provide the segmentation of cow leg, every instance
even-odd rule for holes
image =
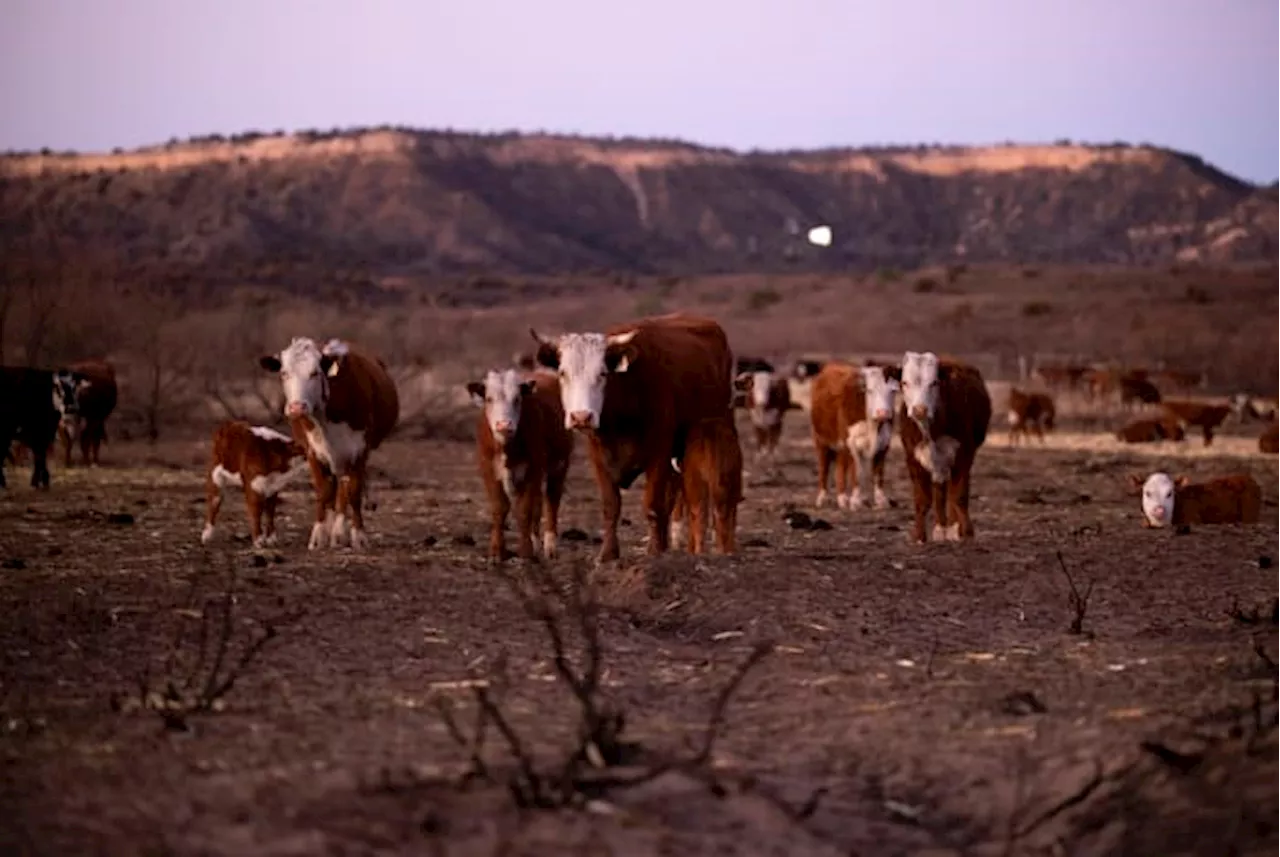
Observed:
[[[13,439],[7,429],[0,429],[0,488],[6,488],[7,484],[4,472],[6,461],[17,465],[17,456],[11,448],[13,443]]]
[[[87,422],[81,429],[79,440],[82,464],[85,467],[89,467],[91,463],[90,452],[95,443],[96,429],[91,423]]]
[[[332,512],[337,492],[337,478],[329,469],[312,454],[309,459],[316,504],[316,516],[308,546],[309,551],[328,546],[330,533],[328,525],[329,516]]]
[[[885,509],[890,507],[891,502],[884,488],[885,472],[885,466],[888,455],[888,449],[875,456],[872,461],[874,505],[876,509]]]
[[[264,546],[274,546],[278,541],[276,530],[276,513],[279,503],[279,495],[271,495],[263,498],[263,507],[265,522],[265,527],[262,542]]]
[[[819,508],[823,507],[827,498],[827,486],[829,481],[831,465],[835,455],[833,450],[821,442],[815,439],[815,449],[817,458],[819,490],[814,505]]]
[[[553,468],[548,474],[546,482],[546,502],[543,515],[542,553],[548,559],[556,557],[558,545],[558,516],[560,504],[564,493],[568,470],[567,466]]]
[[[360,460],[353,465],[350,471],[344,478],[339,490],[339,512],[334,524],[335,540],[340,537],[340,525],[346,522],[342,511],[349,507],[351,516],[350,543],[353,550],[364,550],[369,546],[363,516],[363,504],[366,476],[365,460]],[[345,497],[343,490],[345,486]]]
[[[201,534],[201,542],[207,544],[213,538],[216,521],[222,505],[222,492],[212,478],[212,469],[206,480],[206,522]]]
[[[836,452],[836,474],[837,506],[841,509],[847,509],[849,498],[846,492],[850,490],[850,470],[852,466],[852,456],[843,444]]]
[[[683,493],[687,513],[689,536],[689,554],[704,554],[707,526],[708,499],[707,485],[702,476],[701,467],[687,469],[683,482]]]
[[[262,547],[262,533],[263,497],[246,482],[244,492],[247,512],[250,525],[251,542],[254,549]]]
[[[33,471],[31,481],[32,487],[48,489],[50,485],[50,473],[48,467],[48,456],[50,444],[37,441],[31,449],[33,460]]]
[[[852,510],[866,507],[870,505],[872,471],[870,456],[860,452],[850,452],[851,467],[853,471],[852,486],[848,499],[848,508]]]
[[[621,512],[621,490],[608,473],[599,442],[593,438],[588,452],[601,496],[602,534],[602,543],[596,562],[601,563],[618,559],[620,555],[617,530]],[[670,467],[670,462],[665,462],[664,466]]]
[[[1214,435],[1213,427],[1207,424],[1202,425],[1203,444],[1206,448],[1211,445]]]
[[[648,555],[661,554],[669,549],[672,489],[669,482],[673,479],[673,473],[668,460],[654,463],[646,474],[643,504],[649,528]],[[692,498],[686,497],[686,503],[692,503]]]
[[[926,520],[933,503],[933,488],[930,473],[915,458],[913,454],[906,457],[908,471],[913,487],[915,513],[912,536],[915,542],[922,544],[927,541]]]
[[[517,553],[520,559],[527,561],[535,560],[534,543],[534,533],[541,511],[541,495],[536,484],[531,486],[527,485],[519,494],[516,501],[518,542]]]
[[[501,562],[509,557],[505,544],[505,531],[507,519],[511,508],[510,500],[500,483],[494,481],[490,488],[490,509],[491,517],[489,559],[494,562]]]
[[[689,528],[689,520],[691,516],[687,499],[685,485],[686,476],[670,479],[670,489],[671,493],[669,504],[671,510],[669,544],[672,550],[678,549],[684,544],[684,540]]]
[[[57,438],[63,450],[64,467],[70,469],[72,466],[72,449],[75,442],[66,427],[60,421],[57,431]]]
[[[947,527],[945,536],[948,540],[955,541],[974,538],[974,528],[968,511],[969,501],[970,472],[974,458],[974,454],[961,451],[957,456],[948,485],[947,500],[949,513],[952,520],[951,526]]]
[[[740,483],[740,474],[735,470],[727,473],[718,465],[716,471],[716,479],[711,484],[711,498],[714,509],[717,547],[721,555],[729,555],[736,552],[736,515],[740,491],[735,490],[735,483]]]

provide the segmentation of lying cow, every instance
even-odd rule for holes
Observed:
[[[1200,484],[1191,484],[1185,475],[1174,478],[1163,472],[1155,472],[1142,481],[1137,475],[1131,476],[1131,484],[1142,491],[1143,526],[1150,528],[1220,524],[1257,523],[1260,517],[1261,501],[1261,486],[1251,475],[1240,474],[1216,478]]]
[[[307,466],[306,449],[294,439],[268,427],[252,426],[245,421],[227,420],[214,430],[210,463],[206,475],[206,518],[200,542],[208,544],[214,536],[216,521],[222,505],[224,489],[236,488],[243,489],[253,547],[273,546],[277,541],[275,521],[280,491],[302,475]]]
[[[566,426],[588,436],[590,458],[601,493],[604,534],[598,561],[616,560],[620,554],[617,531],[621,510],[621,490],[629,488],[641,474],[645,475],[644,507],[649,529],[649,554],[665,553],[669,546],[672,505],[689,431],[702,419],[732,418],[734,360],[723,328],[711,319],[672,313],[617,325],[601,333],[568,333],[552,338],[530,331],[538,346],[538,359],[541,365],[559,371]],[[716,485],[710,485],[713,504],[720,510],[732,501]]]
[[[75,418],[78,408],[78,391],[85,378],[71,369],[46,370],[29,367],[7,367],[0,367],[0,458],[8,458],[13,440],[21,441],[31,452],[33,460],[31,486],[38,488],[49,488],[50,480],[47,459],[61,420]],[[6,487],[3,462],[0,460],[0,488]]]
[[[305,440],[316,500],[316,516],[308,549],[341,544],[346,535],[346,510],[351,509],[350,545],[355,550],[367,546],[363,514],[367,463],[370,453],[379,447],[395,427],[399,418],[398,392],[382,361],[346,342],[332,339],[322,348],[311,338],[297,337],[281,353],[261,357],[259,363],[264,370],[279,373],[285,398],[284,414],[290,421],[294,437]]]
[[[117,405],[118,389],[114,367],[109,362],[98,360],[90,360],[71,364],[69,368],[81,374],[85,380],[81,383],[77,393],[77,415],[60,420],[58,435],[63,445],[64,465],[70,468],[72,461],[72,447],[78,442],[81,453],[81,461],[84,466],[97,466],[100,462],[101,444],[107,440],[105,423]]]
[[[558,515],[572,456],[574,437],[565,424],[558,377],[548,372],[527,373],[508,369],[488,372],[483,381],[471,381],[466,387],[474,403],[483,409],[477,420],[477,460],[491,511],[490,558],[498,562],[509,557],[504,541],[504,530],[509,513],[514,504],[518,531],[517,555],[524,560],[535,556],[534,530],[541,513],[543,527],[541,550],[546,558],[554,557],[557,549]]]
[[[689,534],[689,552],[695,554],[704,553],[709,506],[713,506],[718,551],[725,555],[736,552],[736,534],[737,508],[743,498],[743,457],[737,430],[732,418],[719,418],[700,421],[691,428],[686,439],[684,457],[681,463],[681,490],[677,492],[673,506],[671,543],[674,548],[680,543],[679,526],[682,522]]]
[[[1211,445],[1215,431],[1227,418],[1231,413],[1230,405],[1223,404],[1211,404],[1186,400],[1164,400],[1162,406],[1168,414],[1185,424],[1188,428],[1193,426],[1201,428],[1205,447]]]
[[[899,415],[899,430],[915,495],[914,539],[921,543],[926,541],[926,518],[932,507],[936,518],[932,537],[957,540],[974,538],[974,529],[969,513],[971,469],[978,450],[985,442],[992,414],[992,404],[981,374],[975,367],[953,361],[942,361],[932,352],[919,353],[907,351],[900,367],[890,371],[901,384],[902,402]]]
[[[740,373],[736,378],[735,387],[744,393],[745,405],[755,435],[757,458],[775,457],[782,431],[784,417],[787,411],[799,407],[792,404],[787,379],[775,376],[771,370],[758,370]]]
[[[1056,414],[1055,404],[1052,397],[1044,393],[1028,392],[1012,387],[1009,394],[1008,422],[1009,426],[1009,444],[1013,446],[1019,437],[1026,438],[1028,434],[1028,428],[1032,429],[1039,438],[1041,443],[1045,442],[1045,430],[1053,431]]]
[[[1178,442],[1185,440],[1185,431],[1177,420],[1167,416],[1156,418],[1144,418],[1133,420],[1117,431],[1116,436],[1119,441],[1126,443],[1152,443],[1167,440]]]
[[[819,508],[826,502],[830,468],[834,458],[836,465],[837,504],[839,508],[857,509],[870,505],[873,496],[875,508],[887,508],[891,502],[884,490],[884,466],[892,440],[895,393],[899,382],[887,375],[884,367],[875,366],[855,367],[847,363],[832,361],[824,366],[813,381],[812,404],[810,415],[811,431],[817,459],[819,489],[815,502]]]

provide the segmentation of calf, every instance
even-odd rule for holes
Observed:
[[[689,532],[689,551],[694,554],[704,554],[709,505],[714,505],[715,529],[719,553],[726,555],[736,552],[736,531],[737,509],[743,498],[743,458],[737,430],[732,417],[702,420],[692,426],[686,439],[684,459],[681,464],[682,480],[673,505],[672,544],[677,545],[680,540],[677,524],[683,521]]]
[[[1251,475],[1239,474],[1217,478],[1201,484],[1190,484],[1186,476],[1171,478],[1167,473],[1155,472],[1144,481],[1135,475],[1131,476],[1131,484],[1142,491],[1143,526],[1150,528],[1171,526],[1176,528],[1194,525],[1257,523],[1260,517],[1261,501],[1261,486]]]
[[[80,384],[77,394],[78,414],[60,420],[58,434],[63,446],[65,466],[71,467],[72,447],[78,439],[81,453],[81,461],[84,466],[97,466],[100,462],[101,444],[107,440],[105,423],[117,405],[118,389],[114,367],[106,361],[90,360],[72,364],[69,368],[81,374],[85,380]]]
[[[8,459],[12,441],[19,440],[31,451],[33,459],[31,486],[48,489],[50,482],[47,458],[61,420],[75,417],[78,406],[78,390],[85,378],[71,369],[46,370],[27,367],[0,367],[0,457]],[[0,460],[0,488],[6,487],[3,464]]]
[[[474,402],[483,409],[477,421],[477,460],[491,511],[490,558],[498,562],[510,557],[504,543],[504,527],[514,503],[518,530],[517,555],[524,560],[535,557],[534,530],[541,512],[543,525],[542,552],[547,559],[555,556],[557,548],[558,514],[574,446],[574,435],[566,428],[558,378],[548,372],[525,373],[510,369],[488,372],[483,381],[471,381],[466,387]]]
[[[957,540],[974,538],[974,529],[969,513],[971,469],[978,450],[985,442],[992,414],[992,404],[981,374],[975,367],[952,361],[942,361],[932,352],[919,353],[908,351],[894,375],[901,382],[900,434],[915,495],[914,539],[921,543],[926,541],[926,519],[931,507],[936,515],[933,537]]]
[[[252,426],[245,421],[227,420],[214,430],[210,463],[206,476],[206,520],[201,535],[201,542],[207,544],[214,537],[216,521],[222,505],[223,491],[230,488],[243,488],[253,547],[257,548],[277,543],[275,520],[280,491],[302,474],[307,466],[306,450],[301,443],[268,427]]]
[[[723,328],[712,319],[680,314],[669,314],[617,325],[600,332],[570,333],[547,339],[531,328],[541,364],[559,371],[566,426],[587,435],[591,462],[601,494],[604,534],[598,562],[616,560],[621,556],[616,532],[621,511],[621,490],[629,488],[641,474],[645,475],[644,509],[648,524],[650,555],[665,552],[670,544],[672,503],[690,429],[701,420],[723,417],[732,419],[734,359]],[[730,501],[712,484],[713,501],[718,508]]]
[[[815,503],[819,508],[825,503],[831,463],[836,462],[837,505],[841,508],[857,509],[869,505],[874,491],[875,508],[886,508],[891,502],[884,490],[884,466],[892,439],[895,392],[899,382],[888,375],[894,370],[879,366],[855,367],[843,362],[830,362],[823,367],[813,382],[813,401],[810,415],[811,431],[817,459],[819,488]]]
[[[1280,432],[1278,432],[1278,423],[1273,421],[1263,430],[1258,439],[1258,447],[1260,452],[1265,453],[1275,454],[1279,451],[1278,446],[1280,443]]]
[[[259,363],[264,370],[279,373],[285,398],[284,415],[290,420],[293,436],[305,442],[316,500],[316,514],[308,549],[340,545],[346,536],[346,510],[351,509],[350,545],[355,550],[367,546],[363,514],[367,463],[370,453],[382,444],[399,420],[399,401],[396,387],[381,360],[348,343],[332,339],[322,348],[311,338],[295,337],[289,346],[277,354],[261,356]]]
[[[754,432],[758,457],[774,457],[782,433],[784,414],[793,407],[786,378],[777,377],[769,370],[756,370],[739,374],[736,379],[736,388],[745,393],[745,403]]]
[[[1009,395],[1009,409],[1008,413],[1009,431],[1009,444],[1013,445],[1019,436],[1026,438],[1029,426],[1040,439],[1041,443],[1045,442],[1044,430],[1053,430],[1056,414],[1055,404],[1051,396],[1043,393],[1023,391],[1017,388],[1011,388]]]
[[[1168,414],[1190,427],[1196,426],[1201,428],[1205,447],[1211,445],[1215,430],[1227,419],[1231,412],[1230,406],[1225,404],[1211,404],[1186,400],[1164,400],[1162,406]]]
[[[1181,442],[1185,437],[1185,433],[1178,421],[1168,417],[1135,419],[1116,432],[1117,439],[1125,443],[1149,443],[1167,440]]]

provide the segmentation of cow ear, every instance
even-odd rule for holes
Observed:
[[[470,396],[473,403],[479,406],[485,405],[485,384],[475,381],[467,383],[466,388]]]
[[[536,382],[532,380],[522,381],[519,387],[519,392],[522,397],[526,397],[532,394],[535,388]]]
[[[540,340],[535,356],[535,360],[537,364],[550,369],[555,370],[559,370],[559,351],[553,343]]]
[[[636,354],[626,345],[611,345],[606,348],[604,359],[607,371],[614,373],[625,373],[634,361]]]
[[[949,382],[952,376],[952,367],[943,365],[938,365],[936,376],[939,382],[944,383]]]
[[[887,365],[883,367],[883,369],[886,380],[890,380],[901,383],[902,369],[900,365]]]
[[[321,370],[330,378],[335,377],[339,372],[341,365],[341,357],[326,355],[322,355],[320,362]]]
[[[1185,475],[1178,475],[1174,481],[1174,487],[1177,489],[1182,489],[1187,487],[1190,483],[1189,478]]]
[[[283,366],[277,355],[264,355],[259,358],[260,367],[265,370],[271,372],[279,372]]]
[[[1145,481],[1143,478],[1136,474],[1129,474],[1128,482],[1133,489],[1141,489]]]
[[[752,379],[752,374],[749,372],[743,372],[735,376],[733,385],[735,390],[742,391],[746,390]]]

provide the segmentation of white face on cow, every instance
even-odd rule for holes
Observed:
[[[1172,520],[1174,508],[1176,483],[1167,473],[1158,472],[1150,475],[1142,486],[1142,507],[1144,515],[1151,525],[1157,527],[1168,526]]]
[[[932,352],[921,353],[909,351],[904,354],[901,372],[901,391],[905,408],[909,417],[919,423],[927,423],[935,417],[939,401],[940,383],[939,361],[937,356]]]
[[[488,371],[483,382],[470,382],[468,389],[473,401],[484,409],[486,420],[495,438],[500,442],[504,442],[516,434],[519,423],[523,398],[533,392],[535,382],[531,380],[522,380],[520,372],[508,369],[503,371]]]
[[[879,423],[891,421],[894,413],[895,395],[899,388],[898,380],[886,376],[883,366],[864,366],[861,371],[866,400],[865,404],[867,419]]]
[[[756,409],[763,409],[767,406],[773,381],[773,373],[766,371],[755,371],[750,374],[750,396],[751,406]]]
[[[269,355],[261,358],[260,363],[265,370],[278,372],[285,397],[284,415],[288,417],[319,416],[324,414],[328,398],[328,378],[338,373],[339,359],[345,351],[344,345],[336,349],[331,341],[323,353],[313,339],[303,337],[293,338],[290,345],[277,355]]]
[[[538,360],[542,365],[556,369],[559,373],[562,403],[565,414],[566,429],[594,430],[599,428],[604,402],[606,381],[609,374],[627,372],[632,359],[624,347],[634,338],[636,331],[608,336],[598,333],[567,333],[553,339],[546,339],[531,331],[539,345]]]

